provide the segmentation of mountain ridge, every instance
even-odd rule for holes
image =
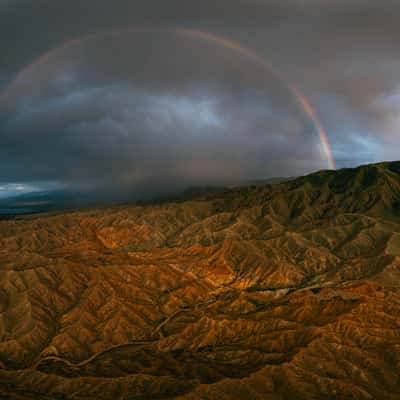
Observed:
[[[151,205],[136,205],[19,217],[13,220],[0,221],[0,395],[9,399],[55,398],[140,399],[158,398],[195,399],[319,398],[396,399],[400,396],[400,210],[400,161],[335,171],[322,171],[279,184],[236,188],[187,200]]]

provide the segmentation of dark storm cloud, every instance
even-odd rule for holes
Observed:
[[[263,67],[235,52],[201,40],[188,39],[181,35],[154,32],[143,34],[124,33],[96,38],[51,54],[46,62],[31,70],[0,99],[0,182],[30,182],[51,181],[107,185],[123,192],[130,188],[134,191],[158,192],[155,188],[224,182],[281,175],[296,175],[326,166],[326,157],[312,124],[298,106],[285,85]],[[338,167],[396,158],[400,140],[398,135],[400,103],[400,51],[398,47],[400,6],[395,1],[339,0],[328,3],[314,0],[181,1],[119,1],[93,0],[81,1],[15,0],[0,2],[0,88],[6,88],[23,68],[43,54],[73,38],[124,27],[156,26],[168,28],[181,27],[213,32],[238,41],[269,61],[280,75],[301,89],[314,106],[328,134]]]

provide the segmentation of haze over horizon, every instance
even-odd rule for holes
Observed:
[[[324,7],[314,0],[207,2],[200,3],[174,0],[166,4],[155,1],[70,1],[17,1],[0,3],[0,44],[2,52],[0,65],[0,197],[35,191],[65,189],[92,193],[97,196],[121,200],[156,195],[196,185],[215,185],[282,176],[295,176],[334,166],[338,168],[398,158],[399,135],[398,130],[400,55],[396,48],[399,29],[396,17],[399,6],[395,1],[335,1]]]

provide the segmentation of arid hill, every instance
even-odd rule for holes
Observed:
[[[27,216],[0,222],[0,399],[194,399],[400,399],[400,161],[335,171],[323,171],[284,183],[233,189],[193,199],[155,205],[127,206],[76,212]]]

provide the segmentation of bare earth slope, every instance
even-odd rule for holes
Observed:
[[[285,183],[236,189],[194,200],[156,205],[124,207],[30,217],[0,222],[0,399],[389,399],[400,399],[400,161],[337,171],[323,171]]]

